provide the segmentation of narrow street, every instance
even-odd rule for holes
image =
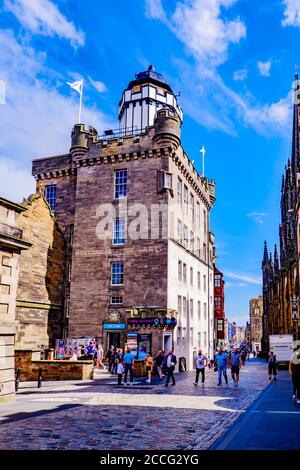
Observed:
[[[212,446],[212,449],[221,450],[300,450],[300,406],[295,404],[291,397],[291,379],[288,371],[281,371],[278,382],[272,382],[271,384],[254,403],[242,418],[224,435]]]
[[[155,377],[151,385],[145,384],[144,379],[135,379],[134,386],[125,388],[116,386],[116,378],[102,373],[98,380],[81,382],[48,382],[43,384],[42,389],[37,389],[37,383],[22,383],[15,402],[2,406],[0,410],[0,449],[23,450],[38,449],[96,449],[100,450],[165,449],[210,449],[216,442],[220,448],[223,436],[225,448],[234,448],[236,441],[240,449],[247,445],[247,439],[253,429],[249,424],[249,406],[256,422],[261,414],[259,433],[263,433],[274,426],[275,434],[279,415],[274,412],[264,417],[272,400],[272,411],[291,411],[296,414],[286,413],[280,415],[280,427],[290,428],[292,434],[297,427],[299,432],[300,408],[291,402],[291,384],[286,372],[280,373],[278,383],[269,385],[266,362],[251,359],[241,370],[239,389],[234,387],[230,376],[228,385],[217,386],[217,375],[212,371],[207,371],[206,383],[197,387],[193,385],[194,373],[182,373],[176,375],[177,382],[175,387],[170,386],[167,390]],[[231,435],[225,434],[237,419],[238,436],[245,437],[245,443],[242,439],[232,442]],[[299,444],[299,433],[297,443],[289,435],[282,439],[282,447],[292,448]],[[260,400],[261,392],[266,389],[267,402]],[[250,407],[254,404],[258,404],[257,410]],[[261,439],[254,428],[257,439]],[[164,432],[166,425],[170,432]],[[276,438],[275,446],[279,445]]]

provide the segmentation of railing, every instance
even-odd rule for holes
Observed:
[[[136,126],[132,126],[125,128],[121,129],[117,129],[105,130],[103,134],[98,136],[98,140],[107,140],[125,137],[126,136],[132,136],[139,135],[144,132],[145,132],[146,128],[139,128]]]

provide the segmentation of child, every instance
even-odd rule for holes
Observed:
[[[118,385],[121,385],[122,383],[122,377],[124,370],[123,361],[120,359],[119,359],[117,367],[118,383]]]

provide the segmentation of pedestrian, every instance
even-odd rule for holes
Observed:
[[[197,354],[194,359],[194,365],[196,369],[196,376],[194,384],[195,385],[197,386],[199,381],[199,376],[201,372],[202,380],[202,384],[206,383],[205,382],[205,367],[206,367],[208,363],[207,356],[203,354],[201,349],[199,349]]]
[[[247,353],[245,349],[242,349],[241,354],[241,361],[243,366],[245,365],[246,357],[247,357]]]
[[[117,368],[119,356],[118,354],[118,350],[115,346],[112,357],[112,366],[111,373],[113,374],[117,374]]]
[[[117,368],[118,381],[118,385],[122,385],[122,378],[124,370],[123,360],[119,358]]]
[[[170,380],[171,378],[172,380],[172,385],[175,386],[176,382],[175,383],[174,373],[175,367],[177,363],[177,359],[175,355],[173,354],[173,350],[170,350],[168,354],[165,357],[163,366],[164,364],[166,368],[167,377],[165,387],[168,387]]]
[[[108,371],[109,372],[111,373],[112,369],[113,362],[114,346],[115,345],[111,345],[108,351],[107,352],[107,359],[109,364]]]
[[[151,383],[152,371],[153,363],[153,359],[149,351],[147,354],[147,356],[145,362],[147,377],[148,377],[146,381],[147,383]]]
[[[268,366],[269,380],[271,380],[273,374],[275,382],[277,379],[277,371],[276,356],[273,351],[270,351],[268,358]]]
[[[228,384],[228,379],[226,370],[227,368],[227,355],[225,351],[223,351],[222,347],[219,347],[215,358],[217,371],[218,371],[218,384],[216,385],[221,386],[222,384],[222,376],[223,374],[226,384]]]
[[[103,363],[103,352],[104,354],[103,348],[101,344],[99,344],[97,348],[96,355],[97,364],[96,365],[99,370],[101,365],[105,371],[106,370],[106,366]]]
[[[92,341],[91,340],[87,348],[88,359],[91,360],[93,360],[94,359],[95,347]]]
[[[241,356],[237,348],[234,348],[230,359],[231,372],[232,378],[234,382],[234,386],[237,387],[238,387],[239,378],[239,374],[241,366]]]
[[[124,381],[124,385],[127,386],[127,381],[128,373],[129,371],[130,379],[130,385],[133,385],[133,374],[134,360],[134,356],[131,352],[130,349],[127,349],[127,351],[123,358],[125,370]]]
[[[84,344],[80,345],[80,351],[81,355],[80,357],[83,361],[85,358],[86,354],[86,350],[84,345],[82,345]]]
[[[253,357],[255,360],[256,356],[256,352],[257,351],[253,350]]]
[[[300,404],[300,346],[297,346],[292,355],[289,365],[289,371],[291,375],[292,379],[293,389],[293,400],[296,400],[296,404]]]
[[[163,371],[163,365],[165,356],[164,351],[160,350],[157,355],[154,359],[157,371],[159,375],[160,380],[162,380],[163,376],[164,376]]]

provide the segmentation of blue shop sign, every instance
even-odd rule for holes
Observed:
[[[163,320],[163,324],[166,326],[174,326],[178,323],[177,322],[176,318],[164,318]]]
[[[104,323],[103,325],[103,329],[106,330],[122,330],[126,329],[126,324],[124,323]]]

